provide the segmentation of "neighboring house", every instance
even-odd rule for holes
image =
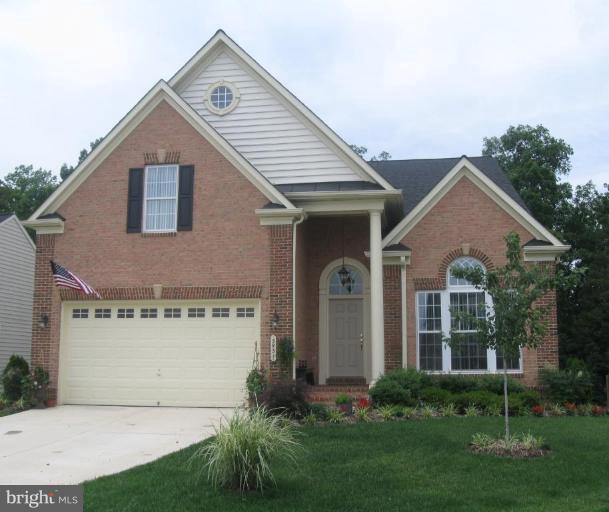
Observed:
[[[451,264],[494,266],[505,263],[504,235],[513,230],[520,234],[526,260],[551,265],[567,247],[533,218],[493,159],[487,157],[365,162],[322,121],[221,30],[167,82],[161,80],[137,103],[78,168],[26,223],[37,231],[38,256],[32,361],[49,369],[59,403],[206,406],[234,405],[243,399],[244,380],[258,347],[260,364],[277,374],[273,339],[294,338],[298,366],[306,366],[317,384],[367,385],[392,368],[407,366],[438,372],[493,373],[506,364],[511,372],[534,384],[540,366],[557,364],[555,296],[549,293],[551,327],[544,345],[538,351],[526,351],[517,361],[505,361],[492,351],[481,351],[474,340],[459,352],[442,344],[442,332],[449,332],[451,300],[472,308],[487,298],[462,281],[449,277]],[[90,300],[74,291],[54,288],[48,262],[51,258],[70,269],[99,291],[103,300]],[[46,328],[36,320],[45,316],[51,320]]]
[[[34,289],[34,274],[36,254],[35,245],[17,217],[13,214],[0,214],[0,373],[2,372],[12,354],[20,355],[30,362],[32,331],[32,313]]]

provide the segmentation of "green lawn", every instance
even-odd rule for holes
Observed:
[[[85,510],[90,511],[255,511],[448,511],[486,511],[501,510],[528,511],[609,511],[609,417],[513,418],[512,423],[514,432],[528,431],[544,437],[553,449],[550,455],[540,459],[514,460],[471,454],[466,446],[475,431],[497,434],[502,428],[502,418],[481,417],[477,418],[448,418],[414,421],[302,428],[304,451],[298,469],[279,467],[277,471],[278,487],[262,495],[242,496],[212,489],[205,480],[196,481],[187,465],[193,447],[117,475],[102,478],[85,484]]]

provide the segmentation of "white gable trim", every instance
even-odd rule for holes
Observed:
[[[164,100],[169,104],[194,128],[207,140],[255,186],[271,201],[281,204],[287,208],[293,208],[291,202],[284,196],[239,153],[212,127],[202,118],[181,98],[171,89],[165,81],[160,80],[108,134],[103,140],[61,185],[34,213],[28,220],[32,221],[41,215],[55,212],[79,186],[146,117]]]
[[[305,105],[220,29],[169,81],[169,85],[180,93],[187,82],[202,70],[206,64],[218,55],[221,50],[228,50],[230,54],[242,62],[261,79],[263,83],[279,94],[285,105],[302,121],[330,146],[345,163],[364,180],[375,182],[390,191],[395,188],[348,146],[345,142]]]
[[[558,239],[529,213],[464,156],[451,170],[383,240],[383,247],[401,242],[404,237],[444,196],[462,177],[466,177],[482,190],[499,206],[537,238],[550,242],[555,246],[565,247],[563,243]]]

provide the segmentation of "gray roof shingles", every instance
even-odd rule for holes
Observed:
[[[13,216],[13,213],[0,213],[0,224],[2,223],[9,218]]]
[[[390,183],[396,188],[402,189],[404,204],[404,214],[408,214],[459,161],[461,157],[453,158],[425,159],[400,160],[372,161],[368,163]],[[521,206],[528,211],[522,199],[512,185],[508,178],[499,166],[496,160],[491,157],[481,156],[479,157],[467,157],[474,165]]]

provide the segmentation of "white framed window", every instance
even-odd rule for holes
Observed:
[[[234,109],[238,104],[240,97],[240,93],[234,84],[226,81],[219,81],[209,86],[206,96],[207,107],[212,112],[219,115],[225,115]]]
[[[96,308],[95,311],[94,317],[98,319],[107,319],[111,318],[111,309],[109,308]]]
[[[78,308],[72,310],[72,318],[77,319],[86,319],[88,318],[89,310],[86,308]]]
[[[240,307],[236,308],[236,317],[239,318],[254,318],[255,314],[255,311],[253,307]]]
[[[132,308],[119,308],[117,311],[117,318],[122,319],[133,319],[135,315],[134,313],[134,309]]]
[[[164,318],[181,318],[181,308],[164,308]]]
[[[145,319],[153,319],[158,317],[158,313],[157,308],[141,308],[140,311],[140,318]]]
[[[145,174],[144,196],[143,219],[143,228],[144,232],[172,232],[177,230],[177,214],[179,165],[156,165],[145,167]]]
[[[228,318],[230,315],[230,308],[224,307],[216,307],[212,308],[212,317],[215,318]]]
[[[449,267],[447,271],[446,289],[437,291],[418,291],[416,295],[417,335],[417,367],[422,370],[433,372],[454,373],[494,373],[502,370],[505,363],[509,372],[516,373],[521,371],[521,357],[504,359],[500,351],[482,348],[476,339],[475,329],[471,322],[459,320],[452,315],[451,310],[465,311],[479,318],[485,318],[487,310],[492,307],[492,301],[486,294],[473,286],[468,280],[454,276],[451,271],[457,266],[485,269],[482,263],[470,257],[456,259]],[[452,331],[465,335],[465,340],[457,347],[451,348],[449,344],[443,341]]]
[[[188,308],[188,318],[204,318],[206,312],[205,308],[200,307],[196,307],[194,308]]]

